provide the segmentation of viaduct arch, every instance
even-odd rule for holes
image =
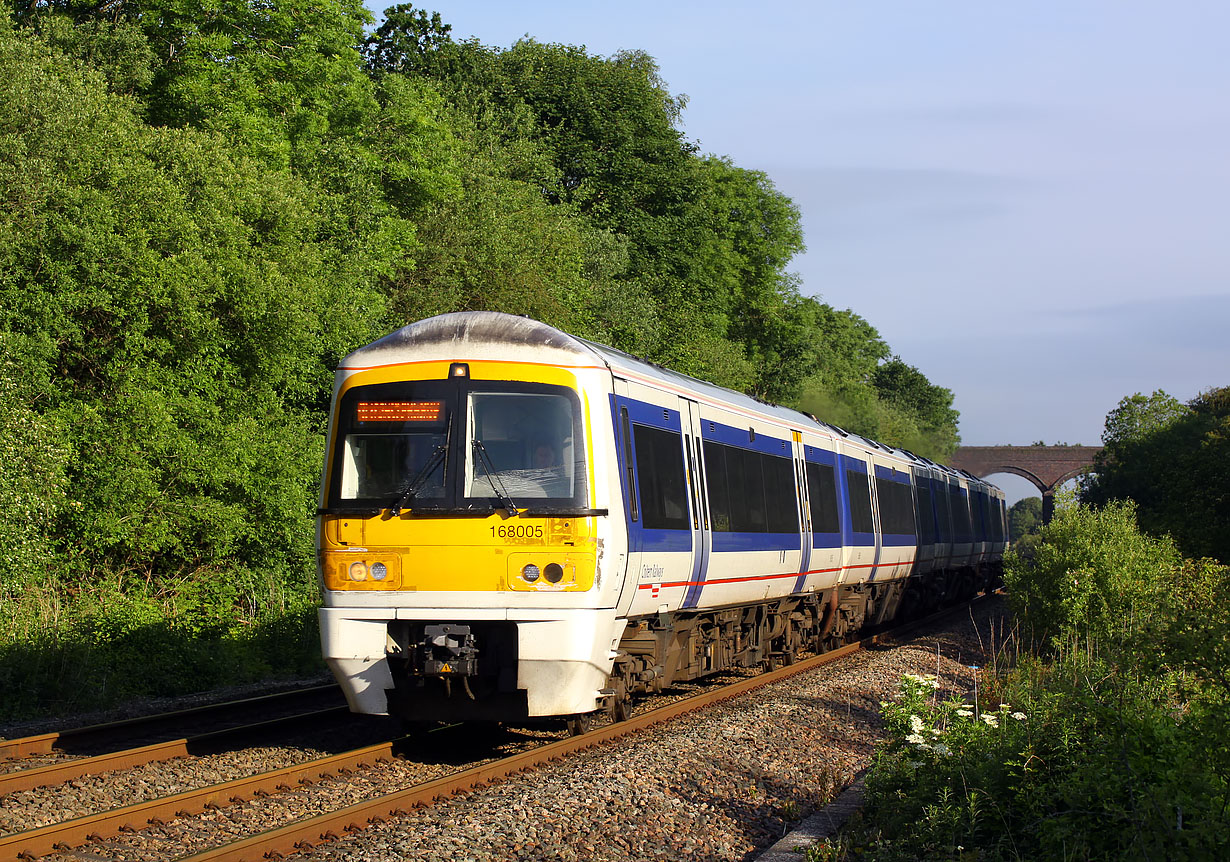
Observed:
[[[1050,522],[1054,509],[1054,492],[1062,483],[1092,469],[1095,455],[1103,448],[1099,446],[965,446],[957,449],[950,462],[951,466],[962,469],[981,478],[997,473],[1008,473],[1018,475],[1033,483],[1041,491],[1043,503],[1043,522]]]

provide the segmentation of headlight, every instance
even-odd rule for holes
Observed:
[[[522,577],[528,582],[533,583],[539,578],[540,570],[535,564],[529,563],[524,566],[522,570]]]
[[[323,553],[321,565],[325,588],[329,590],[384,591],[394,591],[402,589],[401,559],[395,554],[375,554],[367,552],[344,551]]]

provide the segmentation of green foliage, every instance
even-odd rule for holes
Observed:
[[[70,449],[62,418],[54,412],[45,410],[47,394],[43,369],[18,337],[0,332],[0,459],[6,467],[0,473],[0,529],[9,538],[6,552],[0,556],[0,596],[19,591],[38,579],[56,554],[56,536],[50,527],[69,505],[67,473]],[[25,356],[27,363],[16,361]]]
[[[1110,501],[1129,499],[1136,502],[1142,527],[1154,535],[1170,535],[1186,555],[1230,561],[1230,386],[1205,392],[1184,407],[1160,391],[1147,398],[1138,394],[1124,399],[1107,418],[1104,449],[1098,456],[1095,475],[1082,490],[1082,499],[1094,505],[1107,505]]]
[[[1042,499],[1038,497],[1028,497],[1020,499],[1008,509],[1009,534],[1010,542],[1017,543],[1029,535],[1037,533],[1042,525]]]
[[[1225,806],[1230,799],[1225,775],[1206,760],[1209,747],[1199,724],[1168,709],[1152,688],[1102,673],[1087,664],[1069,664],[1053,669],[1028,661],[1000,685],[1005,701],[979,709],[969,702],[937,702],[910,679],[903,683],[901,699],[884,706],[889,740],[877,755],[867,780],[868,806],[860,837],[853,841],[860,857],[879,860],[934,859],[1212,859],[1222,857],[1230,840]]]
[[[1131,643],[1164,612],[1174,573],[1181,559],[1173,543],[1143,535],[1137,528],[1134,505],[1116,502],[1100,510],[1078,505],[1058,505],[1051,522],[1041,527],[1030,560],[1010,551],[1006,558],[1004,580],[1015,608],[1038,638],[1055,646],[1084,648],[1095,645],[1105,648]]]
[[[433,12],[430,16],[423,10],[415,10],[411,4],[399,4],[385,10],[383,23],[364,41],[362,51],[366,68],[373,73],[395,73],[404,75],[429,72],[438,53],[451,44],[451,26],[443,22],[438,12]]]
[[[440,17],[401,4],[369,35],[370,15],[357,0],[142,0],[110,5],[44,0],[10,4],[0,22],[0,445],[8,466],[0,482],[0,525],[19,538],[0,564],[0,614],[12,623],[0,636],[0,678],[30,693],[11,709],[46,710],[137,693],[122,677],[145,656],[161,656],[149,691],[252,677],[271,668],[253,650],[277,654],[276,634],[305,632],[303,612],[315,599],[312,523],[333,367],[348,351],[410,320],[446,311],[486,308],[524,314],[761,398],[797,406],[809,391],[835,405],[829,419],[938,458],[956,446],[951,396],[894,356],[867,321],[804,296],[786,266],[803,245],[798,210],[763,174],[699,152],[679,130],[684,98],[671,95],[652,57],[633,50],[602,59],[581,48],[523,40],[505,51],[453,40]]]
[[[898,701],[883,705],[890,737],[867,779],[869,810],[858,834],[850,838],[851,854],[873,859],[953,858],[1222,859],[1230,847],[1230,700],[1230,626],[1223,611],[1230,596],[1230,568],[1208,560],[1182,561],[1171,543],[1141,534],[1135,527],[1132,504],[1116,503],[1099,510],[1067,504],[1040,533],[1031,561],[1012,556],[1004,577],[1027,632],[1047,635],[1041,659],[1025,655],[1016,668],[999,677],[983,676],[983,704],[938,703],[924,680],[907,678]]]
[[[161,593],[140,582],[109,580],[68,590],[54,580],[30,585],[19,603],[10,598],[1,599],[0,640],[0,720],[93,710],[141,697],[174,695],[279,677],[313,676],[322,672],[314,604],[310,592],[254,619],[245,612],[256,603],[271,607],[253,594],[240,573],[219,570],[211,580],[197,579]]]
[[[1150,397],[1139,393],[1125,398],[1107,415],[1102,439],[1105,446],[1114,447],[1145,439],[1165,429],[1190,412],[1183,404],[1162,390],[1156,390]]]

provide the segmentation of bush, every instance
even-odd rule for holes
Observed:
[[[1041,644],[1054,648],[1108,649],[1138,641],[1149,625],[1166,616],[1176,569],[1182,560],[1172,542],[1143,535],[1137,528],[1133,502],[1113,502],[1101,510],[1069,503],[1058,507],[1052,521],[1041,528],[1037,542],[1031,544],[1028,557],[1012,551],[1006,555],[1004,581],[1016,611]]]
[[[1002,678],[983,681],[996,692],[991,705],[936,701],[926,679],[906,678],[897,701],[883,705],[889,736],[867,779],[868,807],[862,831],[851,843],[865,858],[1090,859],[1217,859],[1230,849],[1230,622],[1223,611],[1230,602],[1230,568],[1209,560],[1183,561],[1170,540],[1150,538],[1137,530],[1132,503],[1112,503],[1101,509],[1067,504],[1040,533],[1028,556],[1010,554],[1004,580],[1039,652]]]
[[[230,571],[212,578],[183,584],[176,590],[159,594],[145,584],[106,579],[87,588],[67,588],[56,582],[31,586],[17,602],[11,596],[0,602],[3,618],[0,641],[0,721],[47,715],[66,715],[103,708],[141,697],[176,695],[276,678],[286,678],[323,673],[316,623],[315,596],[310,593],[283,597],[282,607],[271,607],[267,600],[249,592],[255,580]]]
[[[890,736],[868,775],[863,832],[854,842],[862,857],[881,860],[955,858],[986,859],[1222,859],[1230,838],[1226,810],[1230,797],[1224,771],[1209,766],[1207,728],[1199,718],[1177,716],[1150,685],[1139,686],[1107,674],[1091,676],[1089,664],[1070,664],[1058,670],[1028,661],[1001,684],[1003,694],[1012,698],[989,707],[954,701],[935,703],[924,680],[906,678],[899,700],[884,706]]]

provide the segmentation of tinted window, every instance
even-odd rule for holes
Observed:
[[[799,531],[797,498],[792,461],[788,458],[763,454],[756,453],[761,466],[764,483],[768,531],[782,533]]]
[[[862,472],[846,469],[846,477],[851,516],[851,522],[853,533],[869,533],[874,532],[871,499],[868,476]]]
[[[712,529],[719,532],[731,532],[731,511],[728,478],[725,458],[724,447],[712,442],[704,442],[703,446],[706,488]]]
[[[640,502],[640,513],[643,526],[649,529],[689,529],[686,485],[681,438],[680,434],[634,423],[633,430],[636,453],[636,464]]]
[[[972,527],[968,497],[959,486],[954,484],[949,486],[949,494],[952,511],[954,542],[964,544],[972,541]]]
[[[335,455],[332,497],[334,502],[370,501],[391,506],[413,488],[415,501],[443,502],[446,492],[446,446],[455,400],[453,389],[435,381],[370,385],[352,388],[344,396],[338,417],[339,439]]]
[[[706,479],[712,528],[719,532],[797,532],[799,523],[792,460],[713,442],[707,440],[704,444]]]
[[[823,533],[838,533],[840,528],[834,468],[830,465],[808,462],[806,467],[809,501],[813,531]]]
[[[883,533],[897,535],[915,535],[915,526],[912,497],[909,484],[902,483],[877,477],[876,484],[881,516],[881,528]]]
[[[925,544],[929,544],[935,542],[935,519],[932,507],[932,496],[928,479],[923,479],[916,487],[917,492],[919,527],[919,534]]]

